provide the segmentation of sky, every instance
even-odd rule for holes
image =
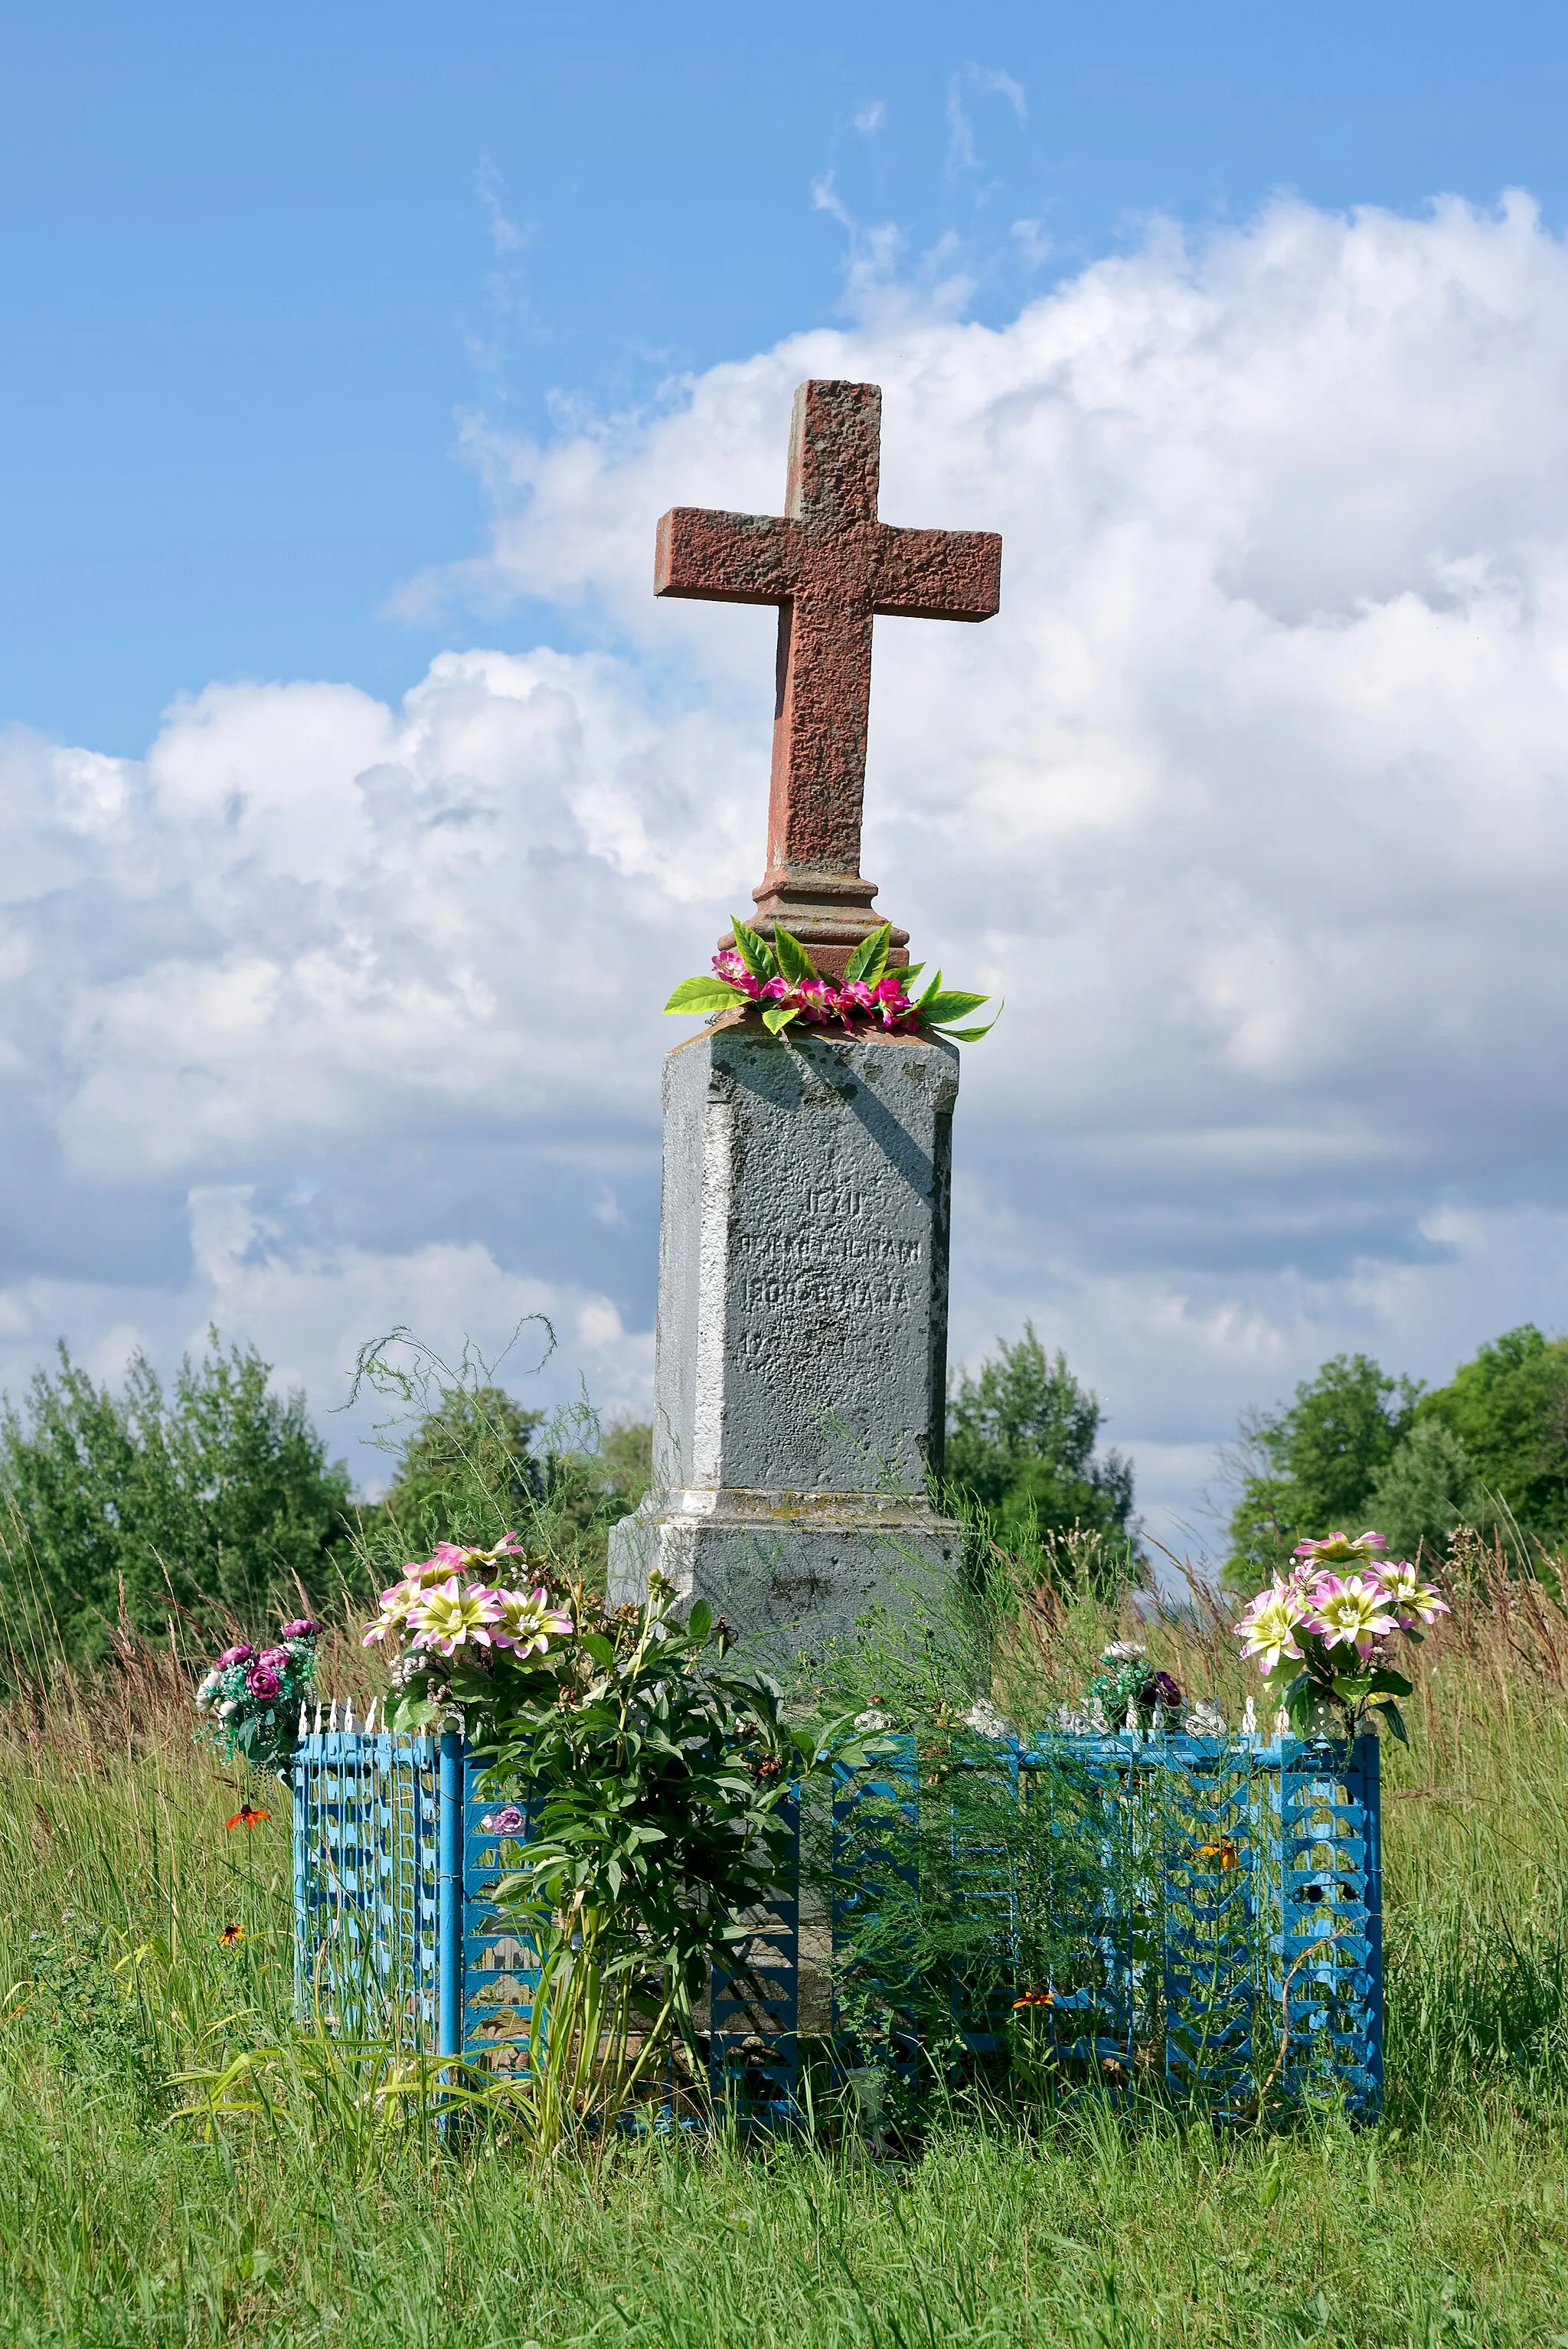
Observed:
[[[878,623],[865,871],[949,978],[1006,995],[1002,1025],[966,1054],[956,1136],[953,1351],[969,1364],[1028,1318],[1098,1391],[1157,1535],[1211,1543],[1215,1452],[1237,1419],[1346,1348],[1431,1380],[1512,1322],[1568,1328],[1563,1069],[1568,737],[1568,23],[1544,7],[1036,7],[425,8],[333,7],[0,10],[0,1370],[14,1395],[61,1336],[103,1378],[142,1346],[166,1369],[214,1321],[305,1387],[333,1444],[374,1485],[373,1407],[343,1408],[358,1346],[402,1324],[449,1356],[547,1314],[558,1343],[537,1377],[537,1321],[507,1361],[520,1394],[645,1411],[651,1381],[663,1003],[759,875],[772,672],[770,614],[654,602],[653,523],[673,502],[778,510],[792,387],[810,374],[883,384],[885,518],[1004,533],[1004,610],[983,630]]]

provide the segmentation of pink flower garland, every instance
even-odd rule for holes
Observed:
[[[917,1007],[906,994],[897,974],[887,974],[873,987],[860,979],[837,988],[819,976],[795,982],[779,976],[762,981],[754,975],[737,948],[717,952],[712,960],[714,974],[751,1001],[780,1003],[794,1008],[805,1020],[820,1025],[840,1017],[849,1028],[855,1016],[879,1019],[884,1029],[896,1033],[915,1033],[921,1025]]]

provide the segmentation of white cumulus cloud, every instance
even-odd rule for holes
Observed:
[[[1568,869],[1568,260],[1522,197],[1491,213],[1445,202],[1421,220],[1279,204],[1249,227],[1189,244],[1167,227],[988,328],[883,288],[856,325],[811,332],[670,388],[661,404],[531,444],[473,428],[494,522],[483,555],[406,591],[427,607],[445,596],[554,602],[597,649],[446,654],[396,709],[335,684],[218,685],[175,709],[140,763],[11,736],[0,750],[0,1087],[10,1112],[0,1359],[14,1380],[62,1327],[86,1345],[181,1341],[218,1310],[332,1402],[356,1342],[390,1320],[502,1323],[547,1299],[563,1340],[556,1369],[616,1403],[646,1394],[657,1176],[657,1007],[758,877],[771,688],[771,615],[651,598],[653,522],[672,502],[778,510],[791,390],[808,374],[883,384],[885,518],[1004,533],[1004,610],[984,628],[879,623],[865,866],[923,955],[1009,999],[1002,1026],[966,1057],[957,1147],[954,1333],[969,1358],[1028,1312],[1096,1383],[1170,1524],[1243,1402],[1274,1397],[1341,1346],[1432,1376],[1512,1319],[1568,1323],[1568,1216],[1559,1088],[1568,999],[1557,913]]]

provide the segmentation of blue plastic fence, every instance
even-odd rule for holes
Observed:
[[[1035,1992],[1029,2039],[1063,2077],[1097,2073],[1114,2087],[1158,2068],[1173,2095],[1200,2097],[1222,2112],[1330,2096],[1367,2116],[1382,2100],[1383,2007],[1378,1745],[1370,1736],[1346,1748],[1246,1736],[1210,1739],[1057,1735],[1026,1745],[985,1743],[984,1767],[1018,1803],[1042,1805],[1072,1862],[1053,1882],[1057,1977],[1034,1983],[1013,1972],[1012,1993]],[[535,1979],[531,1945],[495,1908],[495,1885],[510,1857],[490,1822],[505,1797],[480,1792],[481,1768],[458,1736],[414,1739],[329,1725],[303,1737],[294,1764],[296,1967],[300,2004],[332,2028],[504,2070],[526,2028]],[[857,1981],[857,1950],[932,1862],[931,1803],[955,1822],[944,1849],[944,1899],[986,1920],[989,1947],[1025,1959],[1024,1893],[1005,1851],[985,1847],[941,1785],[921,1785],[915,1740],[897,1737],[872,1771],[839,1775],[831,1797],[831,1907],[804,1927],[793,1882],[748,1918],[749,1936],[711,1990],[709,2064],[716,2093],[777,2117],[795,2110],[800,2066],[802,1959],[834,1972],[841,2063],[867,2060],[848,2037],[879,2002],[887,2021],[880,2062],[909,2074],[920,2060],[916,2031],[896,1980]],[[949,2042],[925,2053],[944,2062],[998,2054],[1010,1996],[973,1995],[954,1964]],[[787,1812],[799,1850],[799,1812]]]

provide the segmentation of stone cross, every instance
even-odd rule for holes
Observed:
[[[877,925],[870,908],[877,886],[860,876],[861,832],[867,741],[873,616],[881,614],[980,622],[999,606],[1001,539],[992,533],[896,528],[877,519],[882,394],[877,385],[812,380],[795,392],[784,517],[676,507],[658,523],[655,592],[662,595],[779,606],[767,872],[753,894],[764,935],[779,921],[809,946],[824,974],[837,979],[858,940]],[[906,963],[907,932],[894,930],[892,963]]]
[[[636,1511],[611,1531],[609,1578],[614,1600],[640,1599],[655,1567],[686,1603],[701,1597],[783,1665],[846,1635],[868,1609],[942,1586],[958,1567],[962,1535],[933,1507],[926,1476],[941,1467],[945,1380],[951,1133],[960,1068],[956,1046],[929,1032],[792,1030],[776,1038],[750,1015],[719,1019],[666,1055],[653,1485]],[[872,385],[816,381],[797,391],[784,517],[676,509],[659,524],[657,593],[779,605],[779,678],[767,874],[755,894],[764,932],[782,921],[836,980],[856,942],[878,925],[859,867],[873,616],[883,613],[979,620],[998,609],[1000,541],[994,534],[895,529],[877,520],[880,391]]]

